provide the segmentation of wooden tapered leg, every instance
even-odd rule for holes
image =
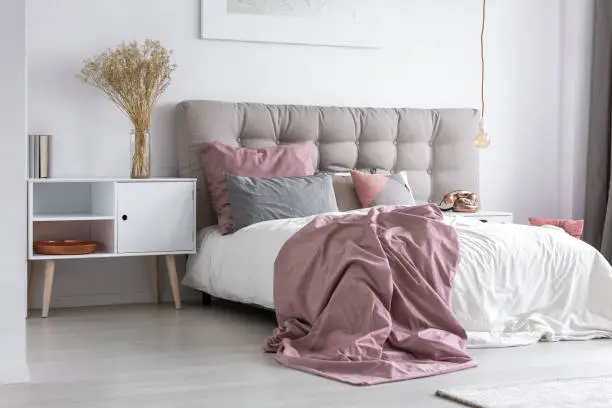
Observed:
[[[38,277],[37,274],[36,263],[33,261],[28,261],[28,292],[27,307],[29,312],[33,307],[33,303],[36,291],[37,281]]]
[[[150,265],[151,269],[150,273],[151,283],[151,291],[153,303],[159,304],[159,288],[158,265],[158,260],[157,256],[150,256]]]
[[[44,287],[43,294],[42,317],[44,318],[48,317],[49,309],[51,300],[52,290],[54,275],[55,261],[51,260],[45,260],[44,263]]]
[[[177,273],[175,259],[173,255],[165,255],[167,269],[173,296],[176,310],[181,310],[181,303]]]

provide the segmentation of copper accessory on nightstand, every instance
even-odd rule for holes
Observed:
[[[478,199],[477,195],[469,191],[457,190],[459,191],[454,191],[445,195],[441,203],[440,204],[440,208],[444,211],[449,211],[473,213],[478,211]]]
[[[33,245],[35,254],[44,255],[84,255],[94,253],[99,243],[92,241],[68,240],[56,240],[54,241],[36,241]]]

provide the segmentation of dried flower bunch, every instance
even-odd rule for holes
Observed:
[[[84,65],[80,72],[79,77],[83,83],[89,84],[102,90],[130,119],[134,126],[136,141],[136,146],[132,162],[132,177],[150,177],[148,153],[143,150],[147,148],[145,139],[149,128],[153,108],[170,83],[172,74],[176,67],[171,61],[171,53],[157,41],[148,39],[142,45],[135,41],[128,44],[123,43],[115,49],[110,49],[97,56],[84,61]],[[142,156],[137,152],[142,149]]]

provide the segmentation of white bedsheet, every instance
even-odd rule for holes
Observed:
[[[551,229],[511,224],[484,224],[464,218],[451,216],[444,219],[455,227],[459,234],[461,259],[453,286],[452,307],[456,316],[468,333],[470,347],[505,347],[531,344],[541,340],[582,340],[612,336],[612,269],[600,253],[587,244],[562,232]],[[253,225],[227,236],[221,236],[215,227],[204,228],[198,235],[198,254],[190,257],[184,284],[208,293],[216,297],[273,308],[273,267],[276,255],[284,243],[314,217],[269,221]]]

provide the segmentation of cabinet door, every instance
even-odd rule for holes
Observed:
[[[194,182],[128,182],[117,184],[117,195],[118,253],[181,252],[193,251],[195,247],[195,225]]]

